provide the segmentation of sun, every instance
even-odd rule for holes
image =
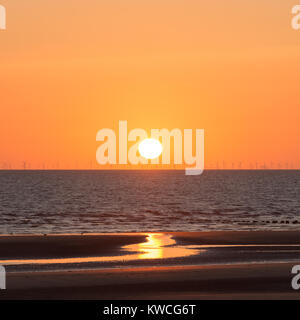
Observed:
[[[157,140],[152,138],[148,138],[148,139],[143,140],[139,145],[138,149],[142,157],[146,158],[147,159],[154,159],[160,156],[162,152],[162,147],[161,143]]]

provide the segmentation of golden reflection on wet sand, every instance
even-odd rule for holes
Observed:
[[[186,247],[176,245],[176,242],[169,234],[156,233],[154,234],[148,234],[146,242],[135,245],[131,245],[124,247],[126,250],[140,252],[137,257],[140,259],[162,259],[171,258],[184,257],[197,254],[199,250],[192,249],[192,246],[184,246]]]
[[[121,262],[148,259],[152,259],[156,260],[161,259],[185,257],[195,255],[201,251],[193,246],[181,246],[177,245],[175,240],[170,235],[161,233],[150,233],[145,235],[147,235],[146,242],[137,244],[126,245],[121,248],[121,252],[126,252],[126,254],[117,256],[87,257],[70,258],[40,259],[26,259],[4,260],[0,260],[0,265],[12,265],[45,264],[64,264],[96,262],[114,262],[119,261]]]

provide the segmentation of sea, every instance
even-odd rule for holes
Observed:
[[[185,231],[262,230],[300,230],[300,170],[208,170],[199,176],[186,176],[184,171],[160,170],[132,170],[122,171],[118,170],[58,171],[27,171],[0,171],[0,234],[35,234],[102,233]]]

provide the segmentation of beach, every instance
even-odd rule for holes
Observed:
[[[6,267],[7,275],[7,290],[0,290],[0,299],[144,299],[299,299],[300,292],[291,288],[292,277],[291,270],[294,265],[300,264],[300,231],[242,231],[232,232],[215,232],[143,233],[117,234],[47,235],[6,235],[0,237],[0,263]]]
[[[1,45],[0,76],[0,318],[7,307],[9,319],[44,318],[45,313],[53,319],[103,319],[124,318],[163,319],[170,317],[197,319],[233,317],[270,318],[282,311],[283,318],[294,309],[285,303],[238,303],[234,300],[300,300],[300,107],[299,86],[300,62],[300,1],[258,1],[216,0],[142,1],[132,0],[112,1],[80,0],[72,1],[0,0],[0,41]],[[135,304],[141,313],[103,312],[114,304],[128,309]],[[143,307],[151,300],[153,305],[166,306],[154,313]],[[193,300],[226,300],[201,303]],[[195,306],[195,314],[185,305]],[[164,304],[155,300],[170,300]]]

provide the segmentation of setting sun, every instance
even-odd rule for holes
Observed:
[[[162,152],[162,147],[161,143],[157,140],[152,138],[148,139],[146,139],[142,141],[139,145],[139,151],[142,157],[146,158],[147,159],[154,159],[160,156]]]

